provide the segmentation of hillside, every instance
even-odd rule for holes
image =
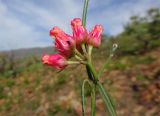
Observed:
[[[16,58],[20,58],[21,59],[22,58],[34,56],[42,56],[42,54],[49,53],[54,53],[54,48],[52,47],[48,47],[40,48],[42,47],[39,47],[35,48],[25,48],[19,49],[8,51],[1,51],[0,53],[8,55],[12,55]]]
[[[34,60],[34,61],[26,63],[26,67],[21,67],[17,73],[16,77],[3,77],[1,74],[0,81],[0,115],[8,116],[17,114],[25,116],[29,115],[32,116],[38,115],[53,116],[51,115],[60,116],[80,116],[81,109],[80,104],[80,86],[83,79],[86,78],[85,68],[82,66],[70,66],[64,71],[57,73],[54,69],[43,66],[40,61]],[[128,116],[132,112],[132,116],[141,116],[141,114],[148,116],[159,116],[160,98],[159,100],[160,87],[159,77],[160,65],[160,48],[157,48],[142,55],[132,56],[127,56],[123,57],[115,58],[106,69],[105,74],[100,79],[113,98],[115,102],[118,116]],[[98,96],[97,99],[97,113],[101,116],[105,116],[105,112],[102,101]],[[107,57],[98,56],[96,52],[94,56],[97,70],[98,70]]]

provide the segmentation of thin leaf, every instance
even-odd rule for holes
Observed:
[[[110,53],[109,57],[100,70],[98,74],[98,78],[101,77],[107,65],[109,65],[109,64],[112,60],[112,58],[114,54],[114,53],[116,50],[118,46],[117,44],[113,44],[113,46],[110,52]]]
[[[82,84],[81,92],[82,102],[82,112],[83,116],[86,116],[86,112],[85,108],[86,104],[85,99],[85,86],[88,82],[89,86],[90,84],[88,79],[85,79]]]
[[[96,85],[94,84],[92,84],[92,88],[90,89],[92,89],[91,94],[91,116],[95,116],[96,108],[96,94],[95,93],[96,89]]]
[[[86,27],[86,19],[88,6],[89,0],[85,0],[83,9],[82,22],[83,26]]]
[[[110,113],[111,116],[116,116],[116,113],[112,102],[108,94],[103,87],[103,85],[99,82],[97,82],[98,89],[101,94],[105,104],[107,108],[109,113]]]

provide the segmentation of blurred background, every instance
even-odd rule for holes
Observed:
[[[76,17],[81,17],[84,0],[28,0],[24,1],[20,0],[0,0],[0,116],[81,116],[81,103],[80,90],[82,82],[87,76],[84,66],[68,66],[65,70],[61,72],[46,66],[41,63],[41,56],[46,53],[51,54],[56,52],[53,47],[55,42],[49,36],[49,30],[53,28],[53,26],[58,26],[67,33],[71,34],[72,32],[70,25],[71,20]],[[90,31],[95,24],[102,24],[104,27],[104,31],[102,39],[102,44],[100,48],[93,51],[93,59],[97,70],[97,72],[107,59],[114,43],[118,44],[118,48],[114,55],[113,59],[105,69],[104,75],[100,79],[111,96],[115,105],[118,116],[160,116],[160,34],[160,0],[104,0],[90,0],[87,19],[87,29]],[[107,116],[104,105],[98,92],[97,95],[97,116]],[[86,92],[87,99],[90,100],[89,89]],[[90,113],[90,104],[87,104],[87,112]]]

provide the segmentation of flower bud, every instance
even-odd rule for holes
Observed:
[[[85,28],[82,26],[82,22],[80,18],[75,18],[71,21],[71,25],[73,32],[73,37],[75,38],[76,42],[76,44],[79,44],[86,41],[87,36],[87,32]]]
[[[101,43],[101,35],[103,31],[103,29],[101,25],[96,25],[93,29],[89,34],[88,39],[88,44],[90,44],[94,46],[95,47],[99,47]]]
[[[42,58],[43,64],[45,64],[60,70],[64,69],[67,65],[65,57],[61,56],[63,55],[57,54],[53,54],[55,55],[44,55]]]
[[[60,28],[56,27],[54,27],[50,32],[50,36],[53,37],[55,37],[55,48],[59,51],[61,55],[65,56],[66,58],[70,58],[72,54],[74,45],[75,45],[75,41],[74,41],[73,37],[63,32]]]

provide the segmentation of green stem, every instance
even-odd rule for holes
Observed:
[[[83,26],[86,27],[86,21],[87,11],[89,0],[85,0],[83,9],[82,22]]]
[[[85,28],[86,26],[86,19],[88,6],[89,0],[85,0],[84,3],[83,12],[82,19],[82,23]],[[89,72],[89,68],[90,67],[86,66],[87,72],[89,79],[91,79],[92,81],[93,77],[90,71]],[[86,50],[84,49],[85,47],[85,45],[82,45],[82,49]]]
[[[72,64],[80,64],[80,62],[78,61],[67,61],[67,64],[71,65]]]
[[[89,73],[92,73],[95,81],[96,83],[98,80],[98,76],[96,71],[94,67],[91,62],[92,61],[88,61],[88,65],[91,72]]]
[[[82,86],[82,90],[81,88],[82,92],[81,90],[82,103],[82,112],[83,116],[85,116],[85,111],[86,113],[85,108],[85,98],[84,91],[85,93],[84,89],[85,90],[84,86],[85,88],[85,82],[86,84],[87,80],[84,80]]]
[[[117,49],[118,45],[117,44],[113,44],[113,47],[110,53],[109,57],[106,62],[105,62],[103,66],[100,70],[98,74],[98,78],[101,77],[106,67],[111,61],[115,51]]]
[[[93,75],[90,70],[89,66],[86,64],[86,69],[89,80],[92,80],[90,81],[94,82],[94,78]]]
[[[96,73],[96,72],[93,67],[91,61],[91,54],[90,52],[89,54],[89,58],[87,58],[89,61],[88,65],[86,65],[86,69],[88,69],[87,72],[88,75],[91,80],[94,81],[92,79],[96,76],[97,78]],[[95,116],[96,102],[95,87],[93,87],[91,91],[91,116]],[[83,26],[86,27],[86,21],[87,11],[89,0],[85,0],[83,9],[82,22]],[[87,55],[86,45],[84,44],[82,44],[82,48],[85,55]],[[83,107],[82,108],[83,116],[85,116],[85,111],[84,107]],[[97,86],[95,84],[94,82],[94,86]],[[82,101],[85,101],[83,99],[82,97]],[[82,106],[84,106],[83,102],[82,105]],[[93,74],[91,73],[94,72]],[[91,52],[91,50],[89,51]]]
[[[82,49],[85,56],[87,55],[87,51],[84,43],[82,45]]]
[[[92,87],[92,86],[89,80],[87,79],[86,78],[83,82],[81,91],[82,103],[82,115],[85,116],[87,115],[85,114],[86,112],[85,108],[86,104],[86,103],[85,100],[86,102],[85,97],[85,84],[86,86],[87,82],[91,89]]]
[[[89,57],[91,58],[93,46],[91,45],[89,45],[88,50]]]
[[[75,48],[74,50],[75,54],[79,56],[80,58],[84,59],[84,56]]]
[[[96,89],[96,85],[94,84],[93,84],[91,92],[91,116],[95,116],[96,110],[96,94],[95,93]]]
[[[104,68],[101,70],[99,75],[97,75],[96,71],[93,65],[92,66],[91,55],[91,50],[88,50],[91,48],[86,49],[86,45],[84,44],[82,44],[82,48],[85,55],[87,54],[88,56],[87,55],[87,60],[88,62],[86,66],[87,72],[88,75],[91,80],[92,80],[94,87],[91,88],[91,116],[95,116],[96,104],[96,93],[95,95],[96,85],[97,85],[99,89],[100,93],[101,93],[107,107],[111,115],[112,116],[116,116],[116,114],[112,104],[107,93],[105,91],[102,85],[98,81],[98,76],[100,76],[104,69]],[[86,21],[87,11],[89,0],[85,0],[83,10],[82,23],[85,28],[86,26]],[[84,90],[85,90],[84,86],[87,81],[84,81],[82,88],[82,110],[83,116],[85,116],[85,103]],[[88,51],[88,55],[87,53]]]
[[[111,54],[103,66],[100,70],[98,74],[98,78],[100,78],[102,75],[107,65],[111,62],[112,58],[112,56]]]
[[[75,58],[79,61],[83,61],[84,60],[80,57],[76,55],[75,54]]]

